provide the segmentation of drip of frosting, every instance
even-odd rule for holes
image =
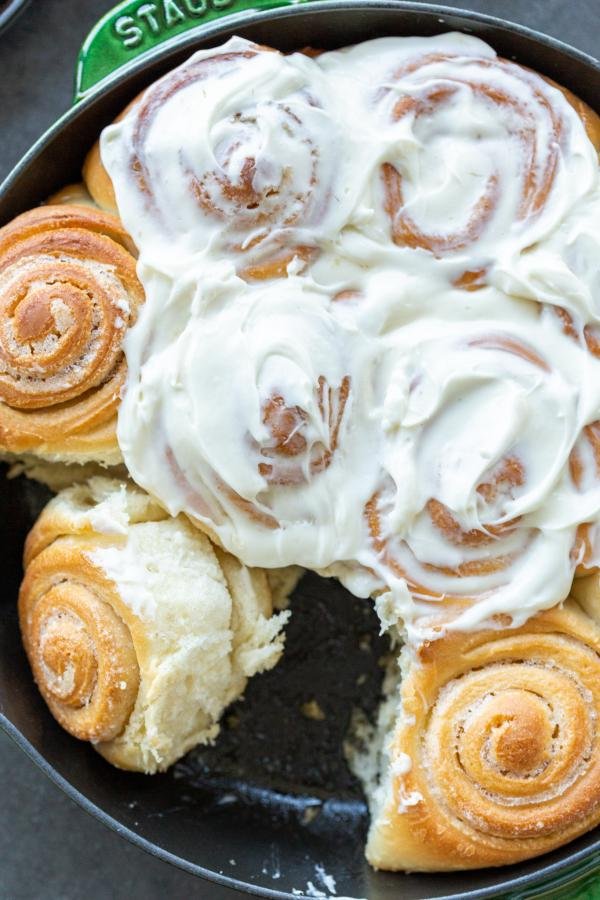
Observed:
[[[576,566],[593,567],[600,559],[600,280],[598,267],[600,195],[597,155],[576,112],[562,93],[534,73],[502,59],[478,39],[452,33],[432,38],[388,38],[317,56],[283,56],[235,37],[221,48],[201,52],[150,88],[127,116],[102,134],[102,157],[115,187],[120,214],[141,250],[138,269],[148,300],[125,341],[129,379],[119,414],[119,442],[132,477],[175,514],[184,511],[250,566],[299,565],[336,575],[358,595],[388,591],[410,642],[436,637],[448,628],[471,629],[486,624],[514,625],[567,597]]]

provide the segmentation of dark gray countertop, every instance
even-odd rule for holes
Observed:
[[[0,734],[0,781],[3,797],[0,803],[0,899],[5,900],[30,900],[34,898],[74,900],[87,896],[96,900],[196,897],[209,900],[226,900],[238,894],[204,883],[149,856],[120,839],[82,812],[36,769],[5,735]],[[13,26],[0,37],[0,180],[30,145],[68,106],[71,98],[75,58],[79,45],[94,22],[111,6],[107,0],[33,0]],[[551,34],[597,56],[599,0],[446,0],[446,5],[473,9],[522,23]]]

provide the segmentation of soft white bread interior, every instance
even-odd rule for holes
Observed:
[[[304,575],[305,571],[301,566],[295,565],[290,566],[270,569],[265,570],[269,584],[272,596],[274,608],[278,610],[287,608],[290,597]]]
[[[218,549],[183,517],[172,519],[148,496],[130,484],[100,477],[64,490],[48,504],[28,538],[25,555],[26,570],[20,594],[20,619],[25,646],[39,687],[57,720],[75,736],[91,741],[108,761],[123,768],[147,772],[162,771],[197,744],[214,740],[224,708],[243,693],[248,677],[275,665],[283,650],[282,628],[290,613],[274,614],[265,572],[250,570]]]

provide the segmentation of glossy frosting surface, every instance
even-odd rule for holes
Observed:
[[[487,622],[519,625],[534,612],[562,601],[569,592],[575,568],[600,563],[600,348],[600,184],[597,154],[577,113],[562,93],[535,73],[498,58],[489,46],[470,36],[452,34],[431,38],[386,38],[318,56],[282,56],[235,37],[221,48],[201,52],[150,88],[127,116],[102,134],[102,158],[114,184],[120,215],[140,250],[138,272],[148,299],[125,343],[129,374],[119,420],[119,441],[129,470],[173,515],[183,511],[205,526],[247,564],[272,567],[297,564],[338,575],[356,594],[382,593],[378,604],[401,618],[410,641],[438,635],[445,626],[469,630]]]

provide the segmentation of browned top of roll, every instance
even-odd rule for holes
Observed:
[[[73,205],[44,206],[21,215],[0,230],[0,449],[16,453],[30,451],[46,455],[88,454],[100,458],[111,449],[118,453],[114,432],[116,411],[125,371],[122,342],[128,326],[134,322],[144,294],[136,275],[132,241],[116,217],[92,208]]]
[[[401,687],[402,709],[391,744],[391,779],[383,807],[376,815],[369,839],[368,856],[373,865],[389,868],[421,870],[445,870],[509,864],[556,848],[600,823],[600,628],[572,602],[538,615],[519,629],[450,635],[423,647],[410,663]]]

